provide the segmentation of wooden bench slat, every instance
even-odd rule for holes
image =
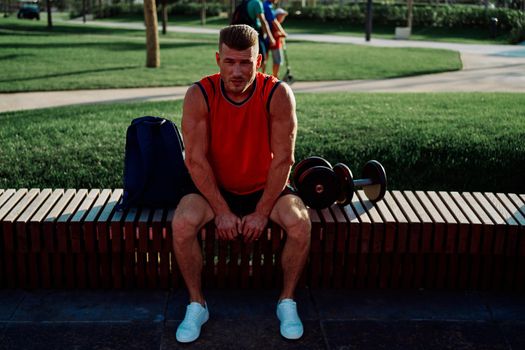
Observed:
[[[70,221],[73,223],[79,223],[83,221],[83,220],[87,215],[91,208],[93,204],[96,200],[100,193],[100,189],[91,189],[83,200],[78,208],[77,208]]]
[[[419,218],[422,223],[433,223],[433,221],[426,211],[423,206],[417,198],[415,193],[411,191],[402,191],[403,194],[414,211]]]
[[[438,209],[429,197],[427,192],[420,191],[416,191],[415,196],[419,201],[432,222],[436,224],[445,224],[445,221]],[[423,221],[427,221],[426,219]]]
[[[512,202],[515,206],[514,213],[515,219],[521,224],[520,228],[518,240],[518,252],[519,256],[517,260],[516,286],[518,291],[525,291],[525,224],[522,219],[525,218],[525,200],[522,200],[522,198],[516,194],[508,194],[508,196]],[[521,217],[517,215],[519,213]]]
[[[17,203],[28,193],[28,189],[19,189],[9,197],[9,198],[0,209],[0,220],[5,221],[7,221],[3,219],[10,213],[12,209],[16,207]]]
[[[344,284],[344,274],[345,264],[347,263],[345,258],[347,237],[348,235],[348,224],[342,208],[338,205],[333,205],[330,209],[335,221],[336,225],[335,255],[334,263],[333,284],[333,288],[342,288]]]
[[[62,212],[59,218],[58,217],[57,223],[61,223],[62,224],[69,221],[75,214],[76,216],[76,210],[81,203],[84,199],[88,192],[87,189],[81,189],[77,191],[76,192],[74,196],[67,206]]]
[[[30,222],[35,224],[43,222],[45,220],[46,216],[52,209],[55,204],[61,197],[64,193],[64,189],[55,189],[41,206],[35,214],[30,218]]]
[[[424,231],[422,243],[423,253],[428,253],[425,263],[425,271],[423,272],[425,276],[425,284],[427,288],[444,288],[447,263],[445,253],[445,241],[446,229],[445,222],[438,210],[428,196],[426,192],[420,191],[416,191],[414,196],[419,202],[424,210],[428,215],[433,224],[428,224],[424,218],[423,229]]]
[[[372,223],[365,208],[361,203],[358,196],[354,195],[351,203],[350,203],[359,221],[359,230],[354,230],[352,231],[358,233],[357,240],[357,255],[356,278],[356,287],[361,289],[367,287],[367,275],[369,268],[368,259],[368,255],[371,251],[372,235]]]
[[[391,280],[393,265],[393,259],[395,250],[396,238],[396,232],[397,224],[393,215],[384,200],[375,203],[379,213],[383,220],[385,229],[384,249],[383,254],[381,254],[379,287],[383,289],[391,286]]]
[[[117,189],[113,191],[112,191],[111,195],[107,203],[106,204],[97,220],[98,223],[106,223],[109,221],[112,214],[116,206],[119,202],[121,198],[123,193],[123,189]]]
[[[4,209],[3,208],[3,205],[17,192],[13,189],[8,189],[4,191],[3,191],[1,195],[0,196],[0,210]],[[1,217],[0,219],[1,221]]]
[[[513,209],[508,208],[514,213],[513,215],[516,220],[521,226],[525,226],[525,204],[524,202],[517,194],[513,193],[506,194],[514,206]],[[505,195],[501,194],[501,196],[498,193],[498,197],[502,198],[500,197],[505,197]]]
[[[336,236],[336,225],[335,220],[332,215],[330,208],[327,208],[319,211],[322,222],[324,227],[322,236],[323,256],[322,262],[323,266],[322,273],[322,287],[331,287],[334,265],[335,253],[334,255]]]
[[[98,193],[96,199],[94,203],[89,210],[83,221],[86,222],[95,223],[96,221],[97,216],[102,213],[102,212],[105,208],[105,205],[107,201],[111,194],[111,190],[109,189],[104,189]]]
[[[30,204],[20,215],[15,221],[20,222],[27,223],[31,217],[39,208],[51,193],[53,191],[50,189],[43,189]]]
[[[444,191],[440,191],[437,193],[441,200],[455,220],[457,222],[460,224],[468,225],[470,222],[459,207],[458,206],[450,194],[450,193]],[[448,218],[447,221],[451,221]]]
[[[519,225],[513,216],[502,203],[498,199],[495,194],[491,193],[485,193],[483,194],[485,198],[492,206],[506,225],[515,226]]]
[[[471,195],[479,204],[491,219],[494,223],[491,229],[487,226],[483,227],[482,246],[482,259],[484,267],[482,275],[481,284],[483,289],[500,289],[503,285],[503,273],[497,273],[494,271],[502,271],[504,261],[503,256],[505,252],[505,246],[507,238],[507,226],[505,222],[494,207],[490,203],[488,199],[480,192],[476,192]]]
[[[67,189],[60,198],[46,215],[45,220],[44,218],[44,223],[49,223],[57,221],[60,217],[65,208],[67,207],[76,194],[76,191],[73,189]]]
[[[433,191],[428,191],[426,193],[433,205],[438,211],[442,218],[446,224],[455,224],[459,223],[458,221],[454,216],[450,209],[447,205],[446,200],[442,199],[437,192]],[[453,199],[448,199],[451,201]]]
[[[39,189],[30,189],[20,200],[9,212],[3,219],[4,223],[10,222],[11,223],[16,221],[16,220],[39,193]]]
[[[385,225],[383,219],[379,213],[376,204],[367,199],[363,191],[357,191],[356,195],[360,200],[361,204],[365,209],[371,222],[371,242],[370,249],[371,254],[369,260],[368,268],[367,285],[368,288],[375,288],[379,285],[380,271],[380,262],[381,254],[383,251],[383,247],[385,239]]]
[[[37,257],[35,251],[40,251],[42,242],[39,235],[34,235],[28,222],[30,218],[51,193],[51,189],[44,189],[31,203],[22,213],[16,221],[16,248],[18,256],[18,275],[19,285],[22,287],[30,286],[32,288],[36,288],[38,284],[38,280]]]
[[[401,191],[392,191],[391,193],[393,198],[403,213],[408,223],[421,223],[421,221],[414,211],[411,205],[409,204]]]

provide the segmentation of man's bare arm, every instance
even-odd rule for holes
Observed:
[[[207,200],[216,216],[215,221],[220,235],[224,234],[223,238],[228,238],[233,239],[237,234],[240,228],[241,222],[230,210],[226,202],[220,193],[215,176],[207,158],[209,144],[207,116],[208,112],[204,98],[198,86],[194,85],[188,89],[184,101],[182,123],[182,130],[185,146],[185,163],[197,188]]]
[[[251,242],[259,237],[266,226],[271,212],[277,200],[285,187],[292,166],[294,162],[294,152],[297,124],[295,109],[295,100],[290,87],[283,83],[278,87],[270,104],[271,148],[274,156],[270,165],[266,184],[262,196],[257,205],[254,213],[250,214],[242,219],[242,231],[245,242]]]
[[[270,105],[271,131],[271,147],[274,157],[271,163],[265,188],[262,196],[257,206],[256,211],[268,217],[276,201],[286,185],[294,160],[294,153],[297,128],[297,120],[295,108],[295,99],[291,89],[287,84],[282,83],[275,92]]]

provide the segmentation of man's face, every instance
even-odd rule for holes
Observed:
[[[255,78],[257,70],[260,66],[262,57],[258,52],[258,46],[253,46],[245,50],[238,50],[232,49],[225,44],[222,44],[220,50],[216,55],[216,60],[220,70],[221,77],[227,92],[234,94],[243,94],[250,86]]]

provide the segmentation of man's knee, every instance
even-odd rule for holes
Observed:
[[[290,203],[285,203],[280,209],[279,215],[282,227],[286,231],[289,238],[300,241],[310,241],[311,225],[311,221],[306,208],[300,199],[294,196],[286,196],[290,198],[285,199]]]
[[[200,228],[213,218],[213,214],[208,204],[201,195],[191,194],[182,198],[176,210],[171,224],[172,226],[173,238],[175,242],[184,242],[195,237]]]

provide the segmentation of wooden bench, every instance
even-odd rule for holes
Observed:
[[[525,290],[525,195],[480,193],[389,191],[383,200],[374,205],[358,192],[351,205],[310,212],[313,227],[310,256],[300,284],[316,288],[378,288],[487,289]],[[184,285],[172,252],[171,220],[174,212],[173,208],[158,209],[138,208],[123,212],[115,211],[114,207],[122,195],[122,190],[0,189],[0,288],[178,288]],[[204,255],[203,283],[206,287],[259,288],[272,288],[280,285],[282,273],[279,260],[285,236],[280,227],[270,223],[267,232],[256,243],[229,242],[217,240],[212,223],[203,229],[200,237]]]

